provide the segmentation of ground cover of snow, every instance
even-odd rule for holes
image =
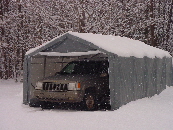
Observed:
[[[160,94],[150,98],[146,98],[131,102],[123,106],[119,109],[114,111],[99,111],[91,112],[87,111],[65,110],[61,109],[45,110],[43,111],[39,108],[32,108],[26,105],[22,105],[22,83],[16,83],[12,80],[3,81],[5,80],[0,80],[0,130],[61,130],[172,130],[173,128],[173,87],[169,87]]]

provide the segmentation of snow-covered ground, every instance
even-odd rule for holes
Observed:
[[[150,98],[146,98],[131,102],[117,110],[113,111],[100,111],[90,112],[86,111],[66,110],[59,109],[47,110],[42,111],[40,108],[31,108],[28,106],[22,104],[22,83],[16,83],[12,80],[5,81],[0,79],[0,130],[173,130],[173,87],[169,87],[165,90],[159,95],[155,95],[154,97]]]

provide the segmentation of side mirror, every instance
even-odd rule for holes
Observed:
[[[109,75],[107,73],[103,73],[99,76],[101,77],[105,77]]]

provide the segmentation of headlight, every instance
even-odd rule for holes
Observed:
[[[40,82],[37,82],[36,85],[35,89],[39,89],[38,90],[42,89],[42,84],[44,83]]]
[[[69,83],[68,88],[68,90],[80,90],[80,83]]]

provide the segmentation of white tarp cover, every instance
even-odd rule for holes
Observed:
[[[97,46],[109,52],[111,52],[118,55],[119,56],[124,57],[128,57],[133,56],[138,58],[142,58],[145,56],[152,58],[158,57],[159,58],[167,57],[171,57],[171,56],[168,52],[151,46],[144,43],[140,41],[131,39],[126,37],[115,36],[109,35],[104,35],[98,34],[86,33],[68,32],[70,34],[74,36],[76,36],[82,39],[92,43]],[[58,38],[62,36],[63,35],[61,35],[44,44],[35,48],[30,49],[26,54],[27,55],[44,46],[48,44]],[[65,32],[64,36],[66,34]]]

